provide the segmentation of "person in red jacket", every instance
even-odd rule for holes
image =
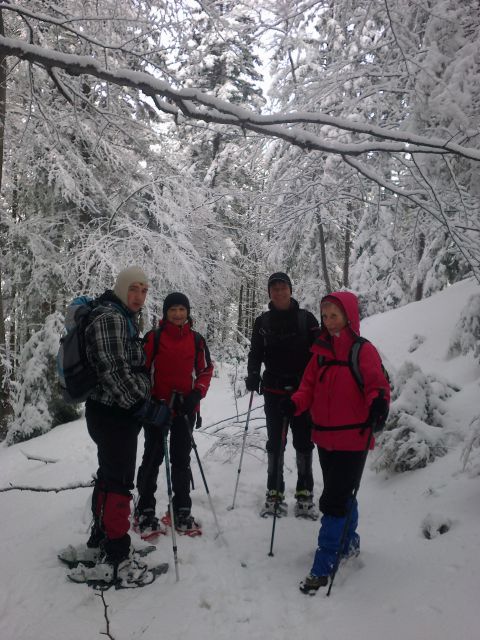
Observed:
[[[186,295],[175,291],[166,296],[163,306],[163,317],[157,329],[148,333],[145,338],[146,367],[152,372],[152,396],[169,404],[175,391],[174,415],[170,432],[170,455],[175,525],[178,531],[187,533],[200,530],[191,513],[190,484],[191,480],[190,459],[192,444],[192,432],[201,399],[205,397],[212,377],[213,367],[207,345],[203,337],[192,329],[192,320],[190,316],[190,304]],[[145,442],[143,458],[137,476],[137,486],[139,497],[135,513],[137,525],[143,538],[163,529],[155,514],[157,481],[160,466],[165,454],[162,439],[154,428],[145,426]],[[162,520],[170,523],[168,514]]]
[[[375,443],[370,428],[375,433],[383,428],[387,417],[390,398],[389,383],[384,374],[380,357],[375,347],[369,341],[364,341],[358,354],[358,365],[362,381],[361,386],[349,365],[351,350],[360,335],[360,322],[357,298],[352,292],[342,291],[325,296],[321,302],[321,331],[311,350],[313,355],[305,371],[297,392],[284,402],[284,410],[287,415],[298,415],[309,409],[312,420],[312,441],[317,444],[324,485],[319,507],[323,514],[316,553],[310,574],[301,584],[301,590],[307,593],[327,584],[329,577],[335,569],[339,552],[346,556],[359,553],[360,539],[357,532],[358,518],[357,502],[353,496],[361,477],[366,458],[367,446],[372,449]],[[343,550],[339,550],[347,516],[351,509]]]

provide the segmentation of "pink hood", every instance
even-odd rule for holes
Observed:
[[[360,335],[360,320],[358,302],[357,296],[351,292],[347,291],[338,291],[330,294],[321,299],[321,304],[328,301],[332,302],[342,309],[346,316],[348,321],[348,325],[355,334]],[[326,331],[326,330],[322,322],[322,331]]]

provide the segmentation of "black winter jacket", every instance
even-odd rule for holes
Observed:
[[[277,310],[270,301],[268,311],[256,318],[253,329],[250,352],[248,358],[248,373],[260,373],[262,362],[266,366],[263,375],[263,389],[279,391],[288,386],[297,389],[304,371],[311,357],[310,348],[314,342],[319,324],[314,315],[310,311],[301,310],[297,301],[292,298],[290,308],[286,310]],[[303,323],[300,314],[305,314]]]

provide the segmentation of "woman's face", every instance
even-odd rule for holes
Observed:
[[[187,322],[188,316],[188,312],[187,308],[182,305],[177,305],[170,307],[167,311],[166,317],[168,321],[177,326],[183,326]]]
[[[333,303],[328,302],[321,305],[321,317],[323,326],[326,328],[330,335],[338,334],[341,330],[347,326],[347,319],[342,309]]]

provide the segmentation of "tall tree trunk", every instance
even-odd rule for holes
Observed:
[[[323,225],[321,221],[321,217],[319,213],[317,213],[318,225],[319,229],[320,247],[321,257],[322,271],[327,293],[331,293],[332,291],[330,280],[327,267],[326,251],[325,240]]]
[[[7,69],[6,56],[0,56],[0,192],[2,187],[4,148],[5,116],[6,116],[6,93]],[[0,358],[0,437],[2,440],[5,433],[7,416],[9,412],[8,395],[5,383],[5,370],[3,362]],[[6,353],[6,342],[2,288],[2,265],[0,262],[0,351]],[[5,36],[2,10],[0,10],[0,35]],[[1,231],[1,218],[0,220],[0,233]]]
[[[351,211],[352,207],[350,203],[347,205],[348,215],[345,234],[344,251],[343,279],[343,286],[347,289],[349,286],[349,263],[351,248],[351,234],[350,227]]]
[[[423,297],[423,290],[424,280],[423,275],[420,279],[417,268],[417,281],[415,291],[415,301],[420,301]],[[423,256],[425,248],[425,235],[422,231],[419,236],[418,250],[417,255],[417,264],[419,264]]]
[[[244,326],[244,287],[243,282],[240,286],[238,305],[237,331],[236,342],[241,342],[241,333],[243,336]]]

